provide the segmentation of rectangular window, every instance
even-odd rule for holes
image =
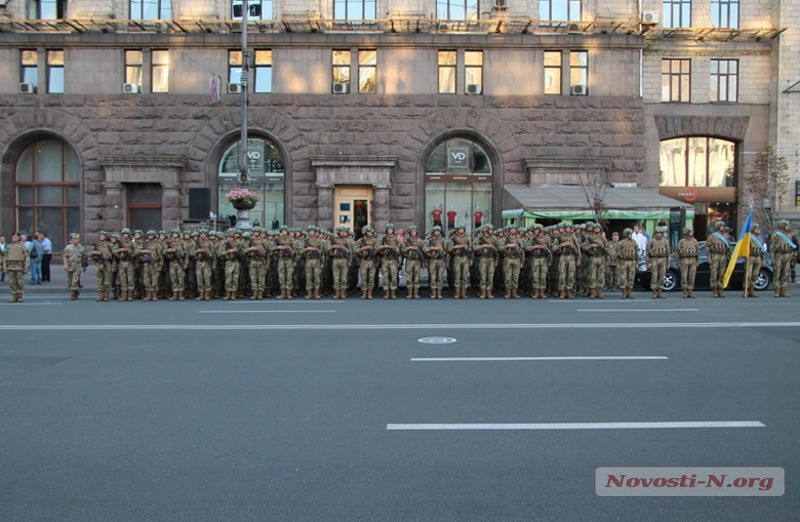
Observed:
[[[66,0],[28,0],[27,7],[27,15],[28,19],[36,19],[53,20],[64,19],[65,17]]]
[[[38,86],[38,51],[33,49],[21,50],[21,68],[20,79],[21,83],[31,85],[35,88]]]
[[[350,92],[351,54],[350,50],[332,50],[332,92],[336,94],[342,94]]]
[[[437,19],[442,20],[479,20],[479,6],[478,0],[436,0],[437,14]]]
[[[710,59],[710,100],[713,102],[738,102],[738,60],[718,59]]]
[[[663,17],[662,26],[666,28],[686,28],[691,27],[691,0],[664,0],[663,5]]]
[[[168,92],[169,84],[169,50],[153,50],[151,54],[151,70],[152,92]]]
[[[711,17],[712,27],[716,28],[739,29],[739,0],[711,0]]]
[[[438,51],[438,93],[443,94],[456,94],[456,75],[457,55],[457,51]]]
[[[539,18],[543,21],[581,21],[581,0],[539,0]]]
[[[690,77],[691,61],[688,59],[662,59],[662,102],[690,102]]]
[[[255,75],[254,92],[259,93],[272,93],[272,50],[255,50]]]
[[[235,84],[241,83],[243,66],[242,54],[242,50],[229,50],[228,67],[228,83]]]
[[[134,20],[167,20],[172,18],[171,4],[172,0],[130,0],[130,18]]]
[[[65,93],[64,62],[64,50],[47,50],[47,93]]]
[[[562,57],[561,51],[544,51],[544,94],[561,94],[561,79]]]
[[[588,78],[588,51],[570,51],[570,70],[569,75],[570,87],[570,95],[583,96],[587,94]]]
[[[334,20],[376,20],[376,0],[334,0]]]
[[[470,94],[481,94],[483,91],[482,83],[483,55],[483,51],[467,51],[464,53],[465,71],[465,93]]]
[[[134,49],[132,50],[125,50],[125,77],[123,83],[141,86],[142,84],[143,56],[143,51],[139,49]]]
[[[375,93],[377,85],[377,50],[358,50],[359,70],[359,93]]]

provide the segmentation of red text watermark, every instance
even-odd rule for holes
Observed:
[[[785,472],[783,468],[773,467],[601,467],[596,469],[595,478],[595,491],[598,496],[784,496]]]

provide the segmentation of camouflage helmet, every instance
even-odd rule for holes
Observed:
[[[787,227],[787,229],[790,225],[789,221],[785,219],[782,219],[777,222],[777,224],[778,228],[782,228]]]
[[[655,228],[655,232],[658,233],[664,234],[667,232],[666,227],[661,226]]]
[[[362,234],[371,233],[375,234],[373,233],[375,232],[372,226],[370,225],[366,225],[361,229]]]
[[[435,232],[436,231],[441,232],[442,230],[441,226],[437,225],[431,228],[431,232]]]
[[[416,230],[417,230],[417,226],[415,225],[410,225],[407,230],[409,231]]]
[[[715,223],[715,228],[718,229],[726,226],[726,223],[722,220],[720,220]]]
[[[395,228],[394,224],[390,222],[386,224],[385,229],[386,230],[388,231],[390,229],[394,230]]]
[[[156,235],[156,231],[152,229],[149,229],[146,234],[148,236],[152,235],[154,236]]]
[[[693,230],[691,227],[687,226],[686,225],[683,229],[683,234],[688,234],[689,232],[693,232]]]
[[[625,236],[628,236],[633,234],[633,230],[630,228],[625,228],[622,233],[624,237]]]
[[[336,233],[344,231],[345,232],[349,232],[349,228],[348,227],[344,225],[340,225],[340,226],[336,228]]]
[[[751,226],[751,230],[756,229],[761,229],[760,224],[756,223],[753,223]]]
[[[124,228],[123,230],[122,228],[121,234],[124,235],[126,234],[129,235],[131,234],[131,230],[128,228]]]

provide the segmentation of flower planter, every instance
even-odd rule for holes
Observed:
[[[236,200],[231,202],[232,206],[237,210],[249,210],[253,209],[256,205],[256,201],[246,200]]]

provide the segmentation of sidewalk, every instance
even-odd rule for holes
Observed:
[[[30,274],[25,276],[24,294],[45,294],[49,293],[56,294],[69,294],[66,274],[60,261],[56,263],[51,263],[51,282],[44,282],[38,285],[32,285],[30,282]],[[96,293],[97,289],[95,273],[95,267],[90,264],[81,276],[81,292]],[[8,275],[4,282],[0,284],[0,294],[5,295],[9,293]]]

